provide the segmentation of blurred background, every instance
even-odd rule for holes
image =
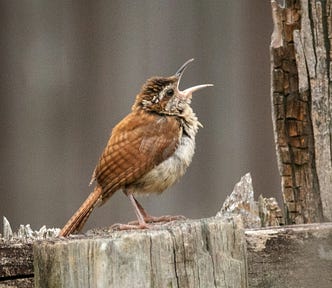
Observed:
[[[109,137],[112,127],[129,112],[135,96],[146,79],[153,75],[167,76],[172,74],[189,58],[196,59],[185,72],[181,86],[182,90],[195,84],[214,83],[214,87],[195,93],[192,106],[204,127],[197,135],[197,150],[191,166],[180,182],[159,196],[144,197],[140,202],[152,215],[179,214],[194,218],[208,217],[216,214],[240,177],[250,170],[256,195],[277,196],[281,193],[276,161],[270,106],[270,80],[269,49],[272,24],[270,1],[255,0],[219,1],[143,1],[8,1],[0,1],[0,28],[1,162],[0,216],[6,215],[15,230],[19,224],[31,224],[35,230],[45,224],[49,227],[61,227],[86,198],[93,188],[88,186],[92,172]],[[95,211],[88,222],[86,228],[108,225],[135,219],[134,211],[123,193],[118,192],[103,206]]]

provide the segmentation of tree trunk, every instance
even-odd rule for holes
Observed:
[[[271,90],[274,130],[279,170],[282,181],[282,189],[286,213],[287,224],[321,222],[325,220],[332,221],[332,134],[331,117],[332,113],[331,92],[331,54],[332,26],[331,22],[332,0],[321,1],[309,0],[285,0],[284,7],[272,0],[272,5],[274,28],[271,45],[271,55],[272,85]]]

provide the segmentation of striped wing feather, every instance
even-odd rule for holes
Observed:
[[[103,202],[112,195],[115,191],[131,184],[148,172],[154,167],[172,155],[176,149],[178,144],[181,131],[180,121],[175,117],[167,117],[142,111],[137,112],[133,112],[126,117],[113,129],[112,134],[107,145],[102,154],[98,164],[94,172],[94,177],[103,190]]]

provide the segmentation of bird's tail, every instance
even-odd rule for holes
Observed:
[[[60,232],[59,236],[64,236],[64,237],[75,232],[79,232],[82,229],[88,218],[94,209],[98,205],[101,200],[102,192],[102,188],[98,185],[97,185],[93,192],[92,192],[80,207],[64,226]]]

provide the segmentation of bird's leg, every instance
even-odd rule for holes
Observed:
[[[111,227],[119,230],[138,229],[146,229],[150,226],[146,223],[145,218],[148,215],[143,208],[134,197],[131,193],[128,193],[127,191],[123,191],[130,200],[134,208],[134,210],[138,220],[136,221],[131,222],[127,224],[115,224]]]
[[[131,193],[127,194],[127,195],[131,202],[134,207],[135,213],[137,217],[139,226],[142,228],[147,228],[147,225],[145,219],[146,218],[148,214],[146,212],[136,199],[134,197]]]
[[[135,202],[137,207],[141,213],[143,215],[144,219],[145,220],[150,217],[151,217],[145,210],[135,197],[133,195],[133,198]]]
[[[185,217],[180,215],[176,216],[167,215],[158,217],[152,216],[147,213],[143,207],[133,195],[127,191],[124,191],[124,193],[130,200],[132,205],[133,205],[135,213],[137,217],[137,220],[132,221],[127,224],[118,224],[118,223],[111,226],[113,228],[119,230],[140,229],[147,229],[151,227],[148,223],[169,222],[177,220],[182,220],[186,219]]]
[[[138,201],[133,195],[132,197],[136,204],[135,206],[139,209],[140,215],[142,215],[145,222],[146,223],[168,222],[169,222],[177,220],[183,220],[187,218],[183,217],[185,216],[179,215],[174,216],[168,215],[157,217],[149,215]],[[139,221],[132,221],[127,224],[135,225],[139,224]]]

